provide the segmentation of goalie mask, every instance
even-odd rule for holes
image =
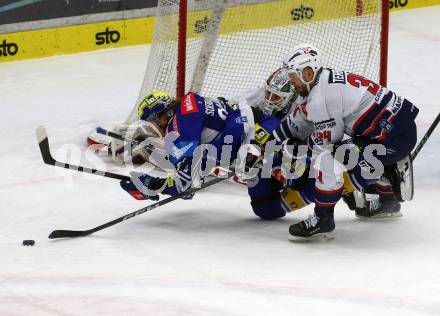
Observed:
[[[287,108],[290,108],[293,103],[297,98],[298,94],[291,88],[288,75],[281,69],[279,69],[272,73],[266,81],[265,86],[265,92],[263,109],[264,113],[271,115],[275,113],[280,112]]]
[[[283,69],[289,77],[293,76],[297,76],[306,86],[308,91],[310,92],[310,86],[314,81],[319,71],[322,67],[319,51],[311,45],[307,44],[301,44],[294,47],[293,51],[290,52],[286,57],[283,62]],[[306,82],[303,76],[303,70],[308,67],[312,68],[313,74],[313,78],[309,81]]]
[[[165,92],[161,91],[155,91],[150,94],[144,97],[138,107],[138,117],[142,120],[154,123],[161,128],[165,128],[166,124],[172,117],[175,113],[176,109],[176,102],[172,96]],[[161,116],[166,115],[166,122],[164,127],[163,121],[161,124]]]

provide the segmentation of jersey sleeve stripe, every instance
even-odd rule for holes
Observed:
[[[335,194],[341,192],[342,192],[343,188],[343,186],[340,187],[340,188],[333,190],[326,190],[320,189],[317,187],[315,187],[315,189],[318,193],[328,195]]]
[[[390,114],[385,107],[374,119],[369,127],[363,131],[362,135],[364,136],[368,136],[369,134],[375,130],[379,122],[387,113]]]
[[[374,102],[368,109],[367,111],[363,113],[353,125],[352,131],[353,130],[356,134],[357,129],[361,122],[363,122],[366,117],[378,106],[378,104]]]

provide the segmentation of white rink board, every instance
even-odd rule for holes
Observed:
[[[111,179],[102,179],[53,168],[42,163],[34,135],[36,127],[41,124],[47,128],[54,153],[62,154],[64,144],[76,144],[84,151],[87,132],[98,125],[108,126],[124,119],[136,99],[145,66],[148,47],[134,47],[0,65],[0,145],[0,315],[327,315],[438,315],[440,308],[440,168],[438,161],[440,130],[435,132],[415,162],[416,191],[414,200],[403,205],[404,218],[394,221],[360,221],[341,202],[337,206],[336,216],[337,222],[336,239],[326,243],[293,244],[287,241],[287,230],[289,225],[306,217],[312,211],[310,207],[273,222],[261,222],[252,213],[245,189],[231,184],[219,184],[199,194],[191,201],[176,202],[85,238],[70,240],[48,241],[47,236],[53,229],[88,229],[142,207],[145,203],[133,200]],[[417,119],[420,139],[440,109],[439,92],[440,6],[391,14],[389,78],[389,87],[417,104],[421,110]],[[35,247],[21,247],[22,239],[36,239]]]

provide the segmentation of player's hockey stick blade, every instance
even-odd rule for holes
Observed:
[[[48,238],[51,239],[73,237],[79,237],[86,236],[116,224],[124,221],[141,214],[152,210],[160,206],[167,204],[171,202],[187,195],[193,193],[224,180],[228,178],[217,178],[207,182],[203,183],[200,188],[193,188],[183,192],[179,194],[160,201],[125,215],[106,223],[91,229],[87,230],[77,231],[79,230],[55,230],[51,232]]]
[[[419,143],[416,148],[411,154],[411,160],[413,161],[416,157],[425,144],[432,133],[440,121],[440,113],[439,113],[436,118],[427,131],[424,136]]]
[[[43,126],[39,126],[36,131],[37,140],[39,144],[40,151],[44,162],[49,165],[53,165],[54,166],[74,170],[80,172],[88,173],[96,175],[126,181],[131,179],[128,176],[99,170],[86,167],[78,166],[66,163],[60,162],[55,160],[51,154],[49,144],[48,136],[46,131]]]

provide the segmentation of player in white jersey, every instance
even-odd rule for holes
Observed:
[[[278,157],[274,159],[272,177],[263,178],[263,173],[259,172],[256,178],[249,180],[248,185],[248,193],[251,199],[251,205],[255,214],[261,218],[270,220],[283,217],[289,212],[299,209],[314,201],[314,180],[310,179],[313,183],[308,183],[307,178],[297,179],[294,186],[286,185],[286,182],[291,185],[293,181],[288,181],[284,178],[280,167],[281,153],[277,153]],[[289,77],[285,71],[280,68],[273,72],[266,81],[264,86],[243,93],[239,98],[231,97],[226,97],[228,100],[243,104],[246,103],[261,110],[265,113],[283,119],[294,109],[298,110],[297,106],[304,103],[305,98],[299,96],[291,87]],[[346,178],[343,197],[350,209],[355,209],[356,215],[363,214],[364,216],[371,207],[377,205],[377,195],[369,195],[369,200],[365,201],[364,196],[357,191],[347,176]],[[309,136],[313,130],[308,124],[298,125],[299,128],[297,132],[301,134],[303,138]],[[385,211],[389,214],[391,209],[388,207]],[[384,217],[383,212],[380,217]],[[395,212],[391,215],[396,216]],[[378,217],[377,213],[373,216]],[[356,198],[356,204],[353,200]]]
[[[315,212],[306,220],[291,226],[289,230],[291,238],[311,237],[317,235],[329,236],[335,227],[333,212],[335,203],[341,198],[343,183],[343,172],[348,169],[352,183],[356,184],[358,190],[374,185],[381,196],[381,204],[396,203],[393,197],[393,190],[380,171],[408,157],[416,142],[416,126],[414,120],[419,110],[410,102],[384,87],[358,75],[322,67],[318,50],[310,45],[304,44],[298,46],[284,59],[283,68],[289,76],[291,85],[306,100],[298,106],[294,110],[275,131],[274,135],[278,141],[291,140],[306,142],[312,154],[311,165],[315,179]],[[345,134],[352,137],[352,146],[356,147],[359,156],[352,168],[344,167],[345,159],[334,160],[335,145],[341,145]],[[303,132],[308,128],[313,131],[310,136]],[[379,149],[373,156],[371,149]],[[368,149],[371,144],[377,147]]]

